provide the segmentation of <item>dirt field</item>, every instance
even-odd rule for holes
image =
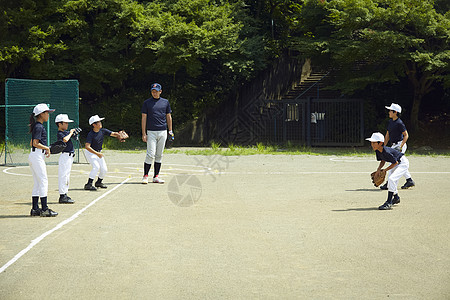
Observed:
[[[0,167],[0,299],[9,299],[300,299],[450,299],[450,157],[410,157],[410,170],[417,186],[410,190],[400,190],[401,203],[389,211],[380,211],[376,208],[386,200],[387,192],[373,188],[368,175],[378,166],[374,156],[361,157],[257,155],[240,157],[165,155],[161,174],[166,184],[140,184],[144,154],[105,151],[109,172],[105,181],[109,189],[94,192],[82,190],[91,168],[86,164],[74,164],[69,195],[77,202],[72,205],[58,204],[57,165],[49,165],[49,206],[60,214],[55,218],[30,217],[32,180],[29,167]]]

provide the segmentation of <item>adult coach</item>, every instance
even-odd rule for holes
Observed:
[[[161,84],[155,83],[151,85],[151,91],[152,97],[144,101],[141,112],[142,112],[142,118],[141,122],[142,132],[142,140],[147,143],[147,150],[144,165],[144,175],[142,179],[143,184],[148,184],[148,174],[154,159],[154,170],[153,183],[165,183],[159,176],[164,148],[167,138],[167,130],[169,130],[169,134],[173,138],[171,110],[170,105],[168,100],[160,97],[162,90]]]
[[[406,153],[407,147],[406,143],[409,137],[409,135],[403,122],[398,115],[401,113],[402,109],[400,105],[393,103],[389,106],[384,107],[389,110],[389,117],[390,119],[387,127],[387,131],[385,137],[385,146],[391,140],[391,148],[395,149],[399,151],[404,154]],[[407,189],[415,186],[415,184],[411,177],[408,169],[404,174],[405,179],[406,177],[406,183],[400,188]],[[386,190],[388,189],[388,183],[380,187],[381,189]]]

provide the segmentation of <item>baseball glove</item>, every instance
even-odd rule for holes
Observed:
[[[118,134],[119,134],[117,138],[118,138],[120,142],[125,142],[125,140],[129,137],[127,133],[123,130],[119,131]]]
[[[66,147],[67,146],[65,142],[63,141],[56,141],[50,145],[50,153],[53,154],[57,154],[63,151]]]
[[[385,170],[381,170],[381,171],[377,173],[376,171],[371,173],[371,178],[374,185],[376,187],[380,186],[385,180],[386,172]]]
[[[174,138],[174,136],[173,131],[169,131],[166,141],[166,143],[165,147],[169,149],[173,146]]]

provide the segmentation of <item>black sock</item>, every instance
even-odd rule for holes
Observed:
[[[151,167],[151,164],[144,163],[144,176],[148,176],[149,171]]]
[[[95,183],[102,183],[102,180],[104,179],[98,178],[97,182]]]
[[[394,193],[392,192],[388,192],[388,196],[387,201],[388,203],[392,204],[392,200]]]
[[[88,181],[87,185],[88,184],[92,185],[93,180],[94,179],[90,178],[89,177]]]
[[[154,176],[155,178],[158,174],[159,175],[160,170],[161,166],[161,163],[159,163],[155,162],[154,167]]]
[[[41,202],[42,210],[44,211],[48,209],[47,201],[47,197],[41,197],[40,200],[41,198]]]
[[[38,210],[39,208],[39,197],[37,196],[33,196],[32,199],[32,207],[34,210]]]

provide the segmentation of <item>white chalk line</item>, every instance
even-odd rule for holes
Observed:
[[[197,170],[180,169],[176,168],[170,169],[170,168],[160,173],[163,176],[188,175],[260,175],[294,175],[317,174],[367,174],[372,172],[371,170],[367,171],[301,171],[285,172],[281,171],[263,172],[253,172],[249,171],[245,172],[239,171],[222,171],[209,169]],[[140,178],[142,176],[132,172],[110,171],[108,174],[108,178],[117,178],[122,179],[126,177],[130,179]],[[16,170],[22,168],[29,168],[26,166],[20,166],[18,167],[12,167],[4,169],[3,172],[10,175],[21,176],[27,176],[31,177],[31,174],[14,173],[9,170]],[[89,171],[76,170],[72,170],[72,173],[71,177],[82,177],[89,173]],[[414,171],[410,174],[450,174],[448,171],[440,171],[428,172]],[[48,175],[48,177],[59,177],[56,175]],[[135,169],[130,167],[123,167],[126,169]],[[115,175],[124,174],[124,176],[113,176]],[[138,173],[143,172],[139,168]],[[122,162],[117,164],[123,164]]]
[[[205,174],[210,175],[210,174],[225,175],[292,175],[315,174],[366,174],[370,174],[373,170],[371,171],[359,171],[355,172],[351,171],[342,171],[338,172],[324,171],[309,171],[287,172],[247,172],[209,172]],[[422,172],[418,171],[420,172],[409,172],[412,174],[450,174],[450,172],[443,171],[441,172]]]
[[[165,164],[165,166],[169,166],[166,171],[161,172],[161,175],[176,175],[180,173],[191,172],[199,173],[203,173],[207,172],[208,168],[193,165],[173,164]],[[15,170],[24,169],[29,169],[29,166],[17,166],[15,167],[8,167],[2,171],[6,174],[20,176],[32,177],[32,173],[27,173],[15,172]],[[125,172],[118,170],[110,170],[108,173],[108,177],[117,178],[121,178],[133,176],[137,174],[134,172]],[[79,167],[85,167],[78,165],[73,165],[71,173],[71,177],[84,177],[91,171],[76,169]],[[141,175],[143,168],[129,167],[124,167],[124,169],[134,170]],[[136,163],[110,163],[109,165],[131,165]],[[58,175],[48,174],[47,176],[50,178],[58,178]],[[183,167],[187,167],[190,169],[176,168],[171,166]],[[114,176],[114,174],[118,175],[123,174],[126,176]]]
[[[0,274],[4,271],[29,251],[46,237],[74,220],[90,207],[100,200],[105,197],[109,194],[117,189],[125,183],[131,179],[127,178],[115,187],[104,194],[100,196],[91,202],[86,206],[77,212],[69,218],[63,221],[57,225],[52,229],[44,233],[35,239],[31,241],[31,243],[24,249],[14,256],[14,258],[9,261],[4,265],[0,269]]]

